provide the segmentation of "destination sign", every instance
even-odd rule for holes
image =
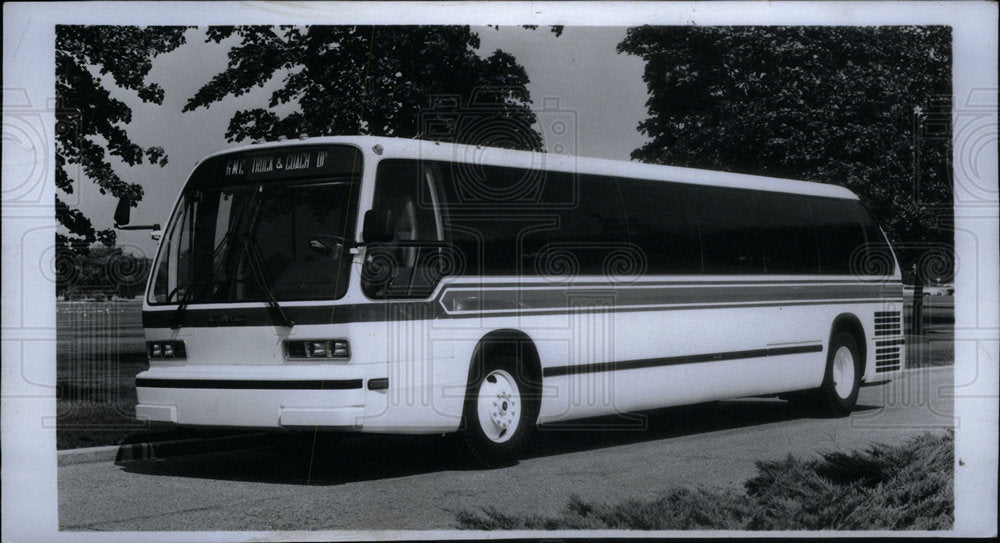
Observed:
[[[267,174],[275,172],[308,170],[313,169],[323,169],[329,156],[328,151],[303,151],[247,157],[230,158],[225,164],[225,176],[252,174]]]
[[[336,176],[350,175],[361,176],[362,156],[356,148],[341,145],[319,148],[290,147],[283,149],[275,149],[270,152],[252,152],[220,157],[210,169],[215,171],[216,181],[230,182],[262,180],[291,177]]]

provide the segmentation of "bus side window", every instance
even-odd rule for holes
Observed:
[[[852,266],[856,267],[864,258],[860,251],[865,251],[865,238],[856,201],[828,198],[811,198],[810,205],[817,231],[817,236],[822,242],[820,249],[820,265],[822,274],[847,274],[854,273]]]
[[[701,273],[701,258],[698,231],[687,188],[678,184],[655,181],[638,181],[630,180],[619,184],[628,220],[628,233],[630,241],[643,253],[650,274]]]
[[[541,275],[558,281],[569,280],[578,275],[602,275],[613,277],[616,272],[642,273],[641,256],[628,251],[628,231],[616,179],[608,177],[549,171],[545,175],[543,188],[539,196],[536,215],[542,226],[525,230],[522,235],[522,264],[526,274]]]
[[[694,186],[690,188],[694,205],[697,212],[700,231],[704,270],[705,274],[724,273],[756,274],[764,272],[758,205],[755,191],[701,186]]]
[[[377,172],[373,209],[388,211],[393,240],[383,245],[371,247],[366,264],[367,271],[362,274],[364,291],[371,297],[422,297],[429,295],[444,268],[441,243],[445,240],[439,190],[436,186],[436,177],[431,167],[414,160],[387,160],[380,163]],[[427,242],[426,246],[418,242]]]
[[[773,274],[815,274],[819,272],[819,260],[817,239],[808,201],[804,196],[761,191],[758,195],[762,212],[760,216],[763,238],[766,272]]]
[[[540,211],[539,193],[545,180],[545,173],[517,168],[456,163],[436,163],[445,204],[445,235],[453,245],[456,252],[456,264],[462,267],[460,273],[466,275],[513,275],[532,272],[530,266],[525,265],[523,254],[537,252],[529,240],[526,248],[523,233],[540,228],[551,228],[555,221],[548,212]]]

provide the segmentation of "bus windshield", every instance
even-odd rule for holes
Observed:
[[[346,293],[350,270],[350,253],[344,240],[353,240],[358,188],[352,176],[278,182],[265,181],[217,186],[204,183],[186,191],[168,229],[156,264],[150,303],[207,303],[268,301],[270,290],[276,300],[317,300],[341,298]]]

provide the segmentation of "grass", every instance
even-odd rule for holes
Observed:
[[[141,318],[141,300],[105,302],[57,302],[57,403],[56,426],[57,446],[58,450],[150,441],[240,433],[234,430],[196,430],[188,428],[152,429],[134,418],[136,402],[135,376],[148,368]]]
[[[924,298],[922,315],[923,335],[906,334],[906,368],[912,368],[954,365],[954,296],[929,296]],[[904,302],[905,330],[911,330],[912,301],[908,298]]]
[[[630,530],[947,530],[953,525],[953,431],[945,434],[924,434],[898,446],[876,445],[863,451],[823,453],[819,459],[798,459],[790,455],[783,460],[757,463],[758,474],[745,483],[743,492],[684,488],[670,489],[652,501],[629,500],[612,504],[589,502],[573,495],[558,517],[509,515],[490,507],[478,513],[463,511],[456,516],[460,529],[487,530],[619,529]]]
[[[948,366],[954,365],[954,336],[953,331],[950,327],[946,329],[928,329],[923,336],[911,335],[906,335],[906,368],[914,368]]]
[[[135,375],[148,368],[141,322],[141,300],[107,302],[57,302],[57,350],[56,365],[57,387],[57,449],[64,449],[118,444],[147,429],[133,418],[137,399],[134,384]]]
[[[119,444],[136,434],[146,430],[146,426],[135,420],[134,415],[135,402],[100,403],[96,402],[58,399],[57,404],[57,450]]]

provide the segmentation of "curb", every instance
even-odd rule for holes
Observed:
[[[230,450],[247,449],[265,446],[269,443],[270,433],[254,433],[244,435],[152,442],[63,450],[57,451],[58,467],[87,463],[106,462],[121,463],[159,459],[177,456],[201,454]]]
[[[117,446],[103,446],[101,447],[96,447],[62,450],[57,451],[58,465],[60,467],[77,464],[110,461],[114,461],[119,447]]]

